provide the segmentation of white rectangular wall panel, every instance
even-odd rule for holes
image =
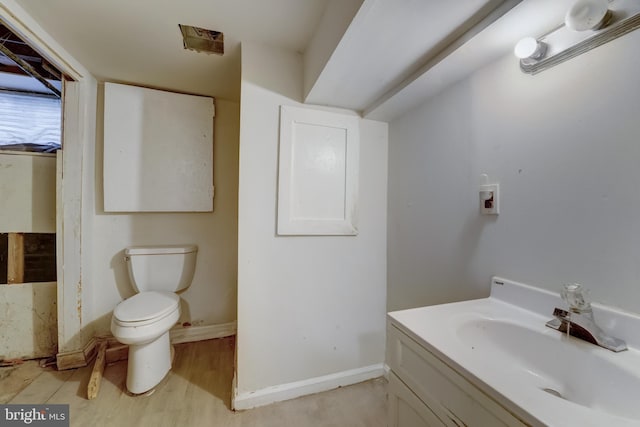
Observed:
[[[175,93],[114,83],[105,83],[104,118],[104,205],[106,212],[148,212],[152,211],[175,212],[207,212],[213,210],[213,128],[214,106],[213,98]]]
[[[54,233],[56,229],[56,161],[55,154],[9,152],[0,154],[0,198],[2,209],[0,209],[0,232]]]
[[[356,220],[355,216],[358,190],[359,124],[356,116],[288,106],[281,106],[278,217],[278,235],[357,235]]]

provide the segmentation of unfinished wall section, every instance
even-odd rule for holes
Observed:
[[[51,356],[57,352],[56,263],[55,253],[56,178],[56,158],[54,154],[46,154],[19,152],[2,152],[0,156],[0,198],[3,202],[0,212],[0,360]]]

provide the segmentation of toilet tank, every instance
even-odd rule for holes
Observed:
[[[173,245],[169,246],[140,246],[125,248],[125,259],[132,284],[136,292],[151,291],[161,291],[176,292],[187,288],[191,284],[195,269],[197,250],[197,245]]]

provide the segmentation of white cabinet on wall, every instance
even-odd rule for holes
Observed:
[[[278,235],[357,235],[356,217],[358,202],[359,148],[359,116],[288,106],[280,106],[280,129],[278,209]]]
[[[210,97],[189,95],[113,83],[105,83],[104,112],[104,207],[106,212],[205,212],[213,210],[213,132],[214,100]]]

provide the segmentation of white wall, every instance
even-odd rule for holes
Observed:
[[[308,96],[314,85],[327,64],[331,56],[341,40],[363,2],[363,0],[329,0],[322,17],[306,50],[303,57],[303,73],[304,97]]]
[[[490,275],[497,274],[557,292],[563,282],[580,282],[592,290],[592,299],[640,313],[640,171],[638,167],[640,124],[640,57],[634,54],[640,41],[640,31],[635,32],[536,76],[522,74],[512,54],[476,73],[390,124],[388,306],[390,310],[488,296]],[[478,215],[478,174],[487,173],[501,183],[501,214],[497,217]]]
[[[299,105],[302,98],[302,58],[298,54],[266,46],[244,43],[242,49],[241,124],[239,196],[237,395],[246,396],[255,391],[382,363],[384,359],[386,268],[386,232],[387,124],[361,120],[359,236],[279,237],[275,235],[276,226],[279,105]]]
[[[128,246],[138,245],[195,243],[199,248],[195,274],[192,284],[181,296],[183,301],[181,322],[189,322],[195,326],[222,324],[232,322],[236,320],[237,244],[237,216],[239,103],[218,99],[216,103],[214,146],[214,178],[215,192],[213,213],[147,213],[119,214],[105,213],[103,207],[102,155],[103,151],[102,129],[103,85],[99,91],[97,140],[95,154],[95,207],[93,219],[93,269],[90,286],[92,319],[88,319],[97,333],[108,332],[112,309],[123,299],[133,295],[126,269],[123,250]]]

